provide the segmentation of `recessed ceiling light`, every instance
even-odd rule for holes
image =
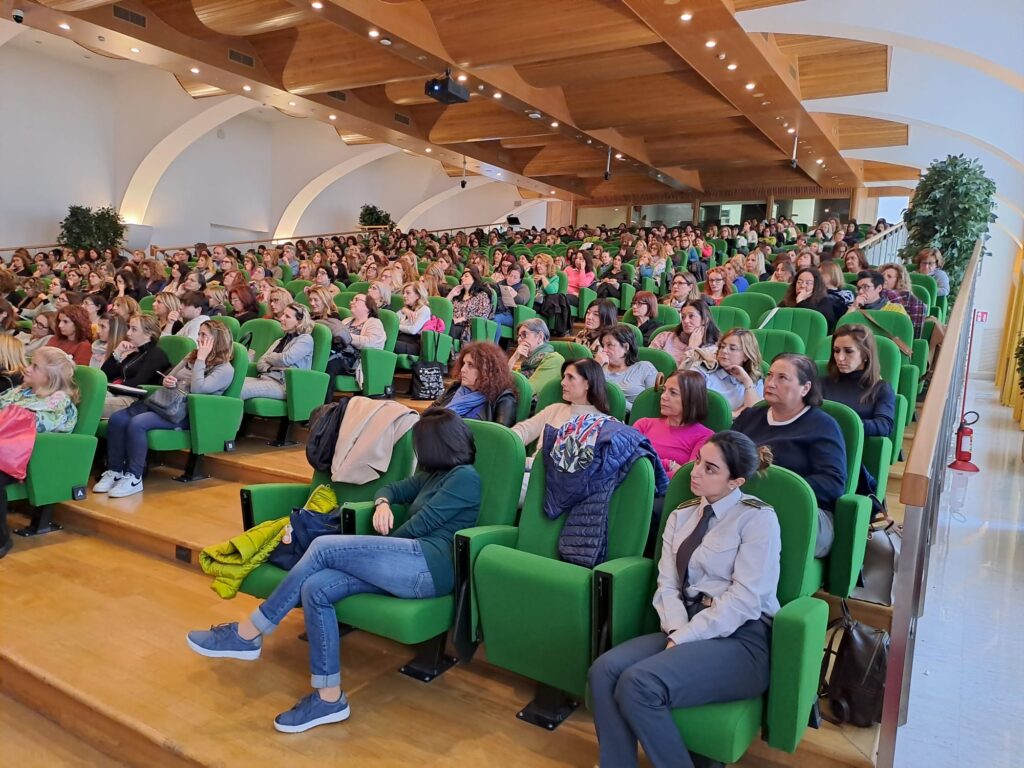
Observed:
[[[559,127],[559,123],[557,121],[552,121],[549,125],[553,128],[555,128]]]
[[[824,159],[820,158],[819,157],[816,161],[816,163],[820,165],[824,164]]]
[[[592,139],[588,138],[586,142],[588,145],[592,144]]]
[[[368,31],[368,35],[372,38],[376,38],[380,36],[380,32],[376,29],[372,29]]]
[[[334,114],[330,114],[329,116],[329,120],[333,121],[337,119],[337,116]]]
[[[735,71],[737,68],[739,66],[735,63],[731,63],[727,65],[727,69],[730,71]]]
[[[538,120],[543,117],[542,113],[535,110],[526,110],[527,118],[534,120]]]
[[[69,24],[65,22],[62,22],[58,24],[59,28],[66,31],[70,31],[71,28]]]
[[[615,156],[616,159],[623,159],[623,154],[621,153],[616,153]]]
[[[725,52],[720,52],[717,56],[718,60],[723,61],[727,58],[727,56]]]
[[[771,102],[767,100],[763,101],[761,103],[762,106],[767,106],[771,104]]]
[[[555,190],[550,190],[549,193],[553,195],[557,193],[556,192]]]
[[[424,149],[426,153],[432,153],[432,148],[428,147]]]
[[[746,90],[751,91],[756,87],[756,83],[750,82],[745,85]]]
[[[464,82],[468,79],[466,74],[462,74],[458,75],[457,80],[460,82]]]
[[[380,37],[379,43],[384,46],[387,47],[392,45],[392,43],[391,39],[386,37],[382,37],[381,39]]]
[[[692,20],[693,16],[692,12],[685,12],[680,15],[680,20],[684,22],[688,22]]]
[[[495,92],[492,96],[496,99],[500,99],[502,98],[502,94],[499,92]]]
[[[483,84],[479,84],[477,87],[477,91],[482,92],[485,90],[485,86]]]
[[[140,49],[136,47],[132,47],[131,49],[130,47],[130,52],[136,54],[140,53]]]
[[[502,174],[499,170],[496,175],[499,177],[503,175]]]
[[[796,130],[795,128],[789,128],[787,131],[787,133],[791,135],[795,134]]]
[[[716,47],[717,43],[714,39],[710,39],[706,41],[705,46],[710,49]]]
[[[193,67],[189,70],[193,75],[197,75],[201,72],[200,71],[198,67]]]
[[[253,88],[249,85],[243,85],[243,91],[247,92],[251,92]]]
[[[292,101],[289,101],[287,106],[294,107],[296,106],[296,102]]]
[[[311,7],[315,10],[319,10],[323,8],[323,3],[318,0],[313,0],[315,1],[311,3]]]

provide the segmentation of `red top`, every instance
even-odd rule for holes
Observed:
[[[54,334],[45,346],[54,347],[60,349],[72,357],[76,365],[88,366],[91,360],[92,352],[91,342],[85,341],[73,342],[60,339]]]

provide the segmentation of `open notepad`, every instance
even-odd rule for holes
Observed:
[[[123,396],[139,397],[139,398],[147,396],[149,394],[147,390],[140,388],[117,384],[108,384],[107,387],[112,394]]]

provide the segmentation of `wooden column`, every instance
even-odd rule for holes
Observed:
[[[765,219],[769,219],[773,218],[773,209],[775,201],[774,194],[769,194],[766,201],[766,210]]]
[[[853,189],[850,199],[850,217],[857,220],[859,222],[864,221],[867,213],[866,204],[868,199],[867,188],[863,186],[858,186]]]

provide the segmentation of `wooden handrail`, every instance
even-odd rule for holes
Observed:
[[[963,327],[973,321],[973,292],[983,245],[979,241],[976,245],[948,323],[942,348],[938,355],[928,392],[918,422],[912,446],[904,470],[901,487],[900,500],[904,505],[922,507],[926,505],[935,462],[934,455],[936,450],[946,450],[950,436],[942,433],[943,412],[948,401],[960,402],[962,380],[954,374],[960,346],[967,343],[970,329]],[[965,378],[969,372],[963,371]]]

